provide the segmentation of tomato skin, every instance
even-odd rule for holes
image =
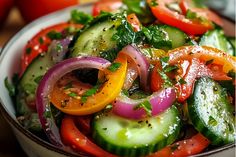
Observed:
[[[0,23],[3,23],[0,25],[2,25],[6,18],[10,10],[13,6],[14,4],[14,0],[1,0],[0,3]]]
[[[177,80],[177,83],[174,85],[177,91],[178,102],[184,102],[192,93],[194,86],[195,80],[200,77],[205,76],[212,78],[214,80],[231,80],[233,79],[226,74],[231,70],[235,71],[236,63],[236,58],[231,56],[224,52],[214,48],[203,46],[204,47],[194,46],[185,46],[169,51],[167,55],[169,58],[169,65],[176,65],[180,68],[174,73],[174,77],[169,74],[167,75],[171,78]],[[156,69],[161,69],[161,65],[157,64],[154,68],[151,74],[151,88],[152,92],[158,91],[161,87],[163,83],[162,79]],[[179,83],[181,78],[185,83]],[[210,61],[212,61],[212,63],[205,64]]]
[[[87,137],[80,132],[76,126],[74,120],[74,118],[69,116],[66,116],[62,121],[60,133],[61,133],[61,136],[62,140],[65,144],[70,146],[75,150],[79,152],[81,152],[82,151],[98,157],[117,157],[105,151],[101,148],[88,139]]]
[[[210,144],[210,141],[202,135],[199,133],[198,133],[191,138],[186,140],[179,141],[175,143],[170,146],[168,146],[157,152],[153,154],[148,156],[149,157],[184,157],[189,156],[200,153],[201,152]],[[174,147],[174,151],[173,149]]]
[[[21,73],[22,75],[26,68],[30,63],[31,63],[33,59],[39,55],[39,54],[47,52],[49,44],[51,43],[51,39],[47,37],[47,33],[48,33],[53,30],[57,31],[55,32],[60,32],[69,27],[82,28],[82,25],[78,24],[60,23],[46,28],[37,33],[26,45],[24,49],[24,53],[21,58]],[[41,44],[40,40],[41,38],[42,42]]]
[[[118,9],[122,6],[123,2],[122,4],[122,0],[101,0],[97,1],[93,6],[92,13],[93,16],[95,16],[99,15],[101,11],[110,12],[114,11]]]
[[[190,4],[194,3],[191,1],[193,0],[181,0],[179,4],[180,7],[184,15],[186,15],[187,11],[190,10],[193,12],[195,12],[200,16],[204,17],[204,18],[209,20],[213,22],[222,27],[223,26],[223,22],[219,16],[213,12],[206,8],[197,8]]]
[[[151,76],[151,85],[150,87],[152,92],[155,92],[161,89],[164,82],[159,73],[158,74],[158,70],[162,70],[162,67],[160,62],[158,61],[152,71]]]
[[[41,0],[16,0],[15,2],[21,13],[21,14],[26,22],[30,22],[42,16],[52,12],[58,10],[74,5],[78,4],[79,2],[79,0]]]
[[[202,24],[200,21],[195,21],[185,18],[185,16],[181,14],[175,13],[177,12],[172,11],[166,7],[166,4],[171,3],[176,1],[174,0],[156,0],[156,1],[158,5],[154,6],[152,6],[152,0],[148,0],[149,5],[154,16],[159,20],[164,23],[178,28],[190,35],[198,35],[203,34],[207,31],[214,28],[210,22]]]
[[[135,32],[142,30],[141,29],[141,24],[139,20],[135,14],[133,12],[131,15],[130,13],[127,17],[127,20],[132,26]]]

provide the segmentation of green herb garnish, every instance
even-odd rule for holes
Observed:
[[[93,16],[90,15],[83,12],[81,12],[77,10],[72,10],[71,13],[71,20],[72,22],[85,25],[89,23],[93,20]]]
[[[134,107],[133,109],[135,110],[144,109],[147,115],[150,116],[151,116],[152,108],[152,106],[148,100],[145,101],[135,106]]]
[[[54,30],[50,31],[48,34],[47,32],[47,37],[48,37],[52,40],[58,39],[62,39],[62,34],[61,33]]]
[[[43,38],[41,37],[40,36],[38,40],[40,44],[43,44],[44,42]]]
[[[95,86],[88,90],[82,95],[81,99],[82,103],[85,103],[86,102],[88,97],[94,95],[97,91],[99,89],[100,85],[95,85]]]
[[[29,47],[27,48],[26,49],[26,54],[30,54],[32,50],[32,49],[33,48]]]
[[[79,95],[78,94],[73,92],[71,92],[67,95],[74,98],[75,98]]]
[[[43,77],[43,75],[39,75],[41,76],[36,77],[34,80],[35,83],[39,84],[40,80],[41,81]]]
[[[113,72],[117,71],[120,67],[121,65],[121,63],[117,62],[115,62],[111,64],[107,69]]]

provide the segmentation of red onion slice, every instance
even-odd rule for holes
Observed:
[[[136,106],[143,102],[148,100],[150,103],[152,107],[152,116],[154,116],[164,111],[170,107],[174,102],[176,99],[176,93],[174,88],[169,87],[169,88],[164,89],[160,90],[159,91],[154,93],[150,96],[146,98],[142,99],[135,100],[129,98],[123,94],[120,95],[113,104],[113,112],[118,115],[126,118],[135,119],[141,119],[146,117],[147,116],[145,110],[141,108],[142,109],[136,110],[134,109],[135,107]]]
[[[76,57],[78,58],[71,58],[58,63],[50,69],[48,71],[41,80],[36,92],[36,105],[39,117],[42,127],[44,130],[50,141],[55,145],[59,147],[63,147],[61,140],[59,131],[52,117],[51,112],[50,105],[48,100],[48,96],[57,81],[63,76],[69,72],[70,72],[77,69],[86,68],[95,68],[101,70],[103,70],[107,68],[111,63],[108,61],[102,58],[94,57],[80,57],[82,58]]]
[[[145,56],[143,56],[141,52],[139,50],[135,45],[129,45],[125,47],[124,47],[121,52],[122,53],[123,53],[131,58],[132,58],[132,60],[136,63],[140,79],[141,87],[146,91],[148,91],[149,87],[148,89],[148,76],[149,72],[148,72],[150,64],[148,62]]]

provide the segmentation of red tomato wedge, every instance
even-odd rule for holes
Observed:
[[[221,19],[218,15],[211,11],[207,8],[200,8],[194,7],[194,5],[192,1],[193,0],[181,0],[179,4],[180,7],[184,15],[186,15],[187,11],[190,10],[193,12],[197,13],[198,15],[215,23],[220,26],[223,26],[223,23]]]
[[[110,12],[112,12],[120,8],[121,7],[123,3],[122,4],[122,0],[100,0],[94,4],[92,12],[93,16],[95,16],[99,15],[101,11]]]
[[[74,119],[73,117],[66,116],[62,121],[61,128],[61,135],[63,142],[67,145],[71,146],[74,150],[82,152],[81,151],[88,153],[97,157],[117,157],[105,151],[101,148],[95,144],[84,135],[78,129],[75,124]]]
[[[176,27],[180,29],[188,34],[193,35],[198,35],[203,34],[207,31],[214,28],[211,22],[206,22],[202,23],[202,22],[198,20],[194,20],[188,19],[185,17],[185,15],[179,13],[168,8],[167,5],[171,3],[176,3],[176,0],[148,0],[149,5],[154,16],[159,20],[165,24],[170,25]]]
[[[153,154],[148,156],[149,157],[184,157],[200,153],[201,152],[210,144],[210,141],[202,135],[199,133],[198,133],[191,138],[186,140],[180,141],[175,143],[170,146],[168,146],[157,152]]]
[[[24,49],[24,54],[22,55],[21,62],[21,73],[22,75],[26,68],[30,63],[31,63],[33,59],[39,55],[39,54],[47,52],[49,46],[51,42],[51,40],[47,35],[48,33],[52,31],[61,32],[65,29],[71,27],[78,28],[82,28],[82,25],[78,24],[62,23],[60,23],[43,29],[32,38],[27,44]]]

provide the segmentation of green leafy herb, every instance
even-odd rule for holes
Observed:
[[[122,63],[116,62],[115,62],[111,64],[107,69],[113,72],[114,72],[120,68],[121,64]]]
[[[62,34],[61,33],[54,30],[53,30],[48,33],[47,34],[48,37],[52,40],[58,39],[62,39]]]
[[[83,12],[81,12],[77,10],[72,10],[71,13],[71,20],[72,22],[85,25],[89,23],[93,20],[93,16],[90,15]]]
[[[56,50],[57,52],[61,52],[63,50],[63,46],[59,43],[57,43],[56,46]]]
[[[157,6],[158,5],[157,0],[151,0],[150,6],[151,5],[153,7]]]
[[[67,95],[74,98],[75,98],[79,95],[78,94],[73,92],[71,92]]]
[[[5,87],[6,87],[8,91],[10,96],[15,96],[16,92],[15,86],[9,82],[7,76],[4,81],[5,85]]]
[[[69,89],[73,87],[72,84],[72,82],[70,82],[65,85],[64,90],[65,90]]]
[[[208,124],[212,126],[216,126],[217,124],[217,122],[211,115],[208,120]]]
[[[135,106],[134,107],[133,109],[135,110],[144,109],[147,115],[150,116],[151,116],[152,108],[152,106],[148,100],[145,101]]]
[[[186,18],[191,19],[197,19],[198,18],[197,13],[192,11],[188,9],[186,14]]]
[[[32,49],[33,48],[29,47],[27,48],[26,49],[26,54],[30,54],[32,50]]]
[[[178,67],[174,65],[172,66],[169,65],[167,66],[163,69],[165,73],[166,72],[170,72],[178,69]]]
[[[213,59],[206,61],[205,65],[208,65],[213,63],[214,59]]]
[[[173,85],[171,81],[167,75],[162,71],[161,72],[158,68],[157,72],[159,73],[161,77],[164,81],[163,87],[165,88],[170,87],[174,86]]]
[[[123,89],[122,92],[125,96],[129,97],[129,91],[125,89]]]
[[[182,77],[178,82],[181,84],[186,84],[187,83]]]
[[[81,99],[82,103],[85,103],[86,102],[88,97],[94,95],[97,91],[99,89],[100,85],[95,85],[95,86],[88,90],[82,95]]]
[[[227,77],[228,76],[232,78],[235,79],[236,75],[233,69],[231,70],[227,73]]]
[[[135,14],[141,22],[142,23],[147,24],[153,22],[155,19],[152,13],[151,12],[150,8],[147,3],[146,0],[123,0],[122,2],[126,5],[128,9],[127,10],[128,14],[135,13]]]
[[[46,112],[45,110],[43,114],[45,118],[51,118],[51,112],[49,110],[46,110]]]
[[[43,77],[43,75],[39,75],[41,76],[36,77],[34,80],[35,83],[39,84],[40,80],[41,81]]]
[[[192,7],[201,8],[206,8],[206,5],[204,4],[205,0],[192,0],[192,2],[194,6]],[[209,2],[210,2],[210,1],[209,0]]]
[[[153,46],[153,47],[158,48],[172,48],[172,43],[170,39],[169,41],[169,38],[166,32],[163,31],[165,30],[159,29],[160,28],[156,25],[152,25],[147,28],[145,27],[144,26],[142,30],[146,38],[147,42]]]
[[[177,144],[172,145],[170,146],[171,152],[173,152],[178,149],[179,145]]]
[[[43,44],[44,42],[43,38],[41,37],[40,36],[38,40],[40,44]]]
[[[119,27],[118,25],[117,32],[112,36],[112,40],[116,41],[118,48],[121,49],[125,46],[133,43],[137,43],[137,44],[141,42],[143,38],[143,33],[141,32],[134,32],[134,31],[131,25],[124,19],[123,21],[122,19],[122,23]],[[125,18],[124,16],[123,18]]]

